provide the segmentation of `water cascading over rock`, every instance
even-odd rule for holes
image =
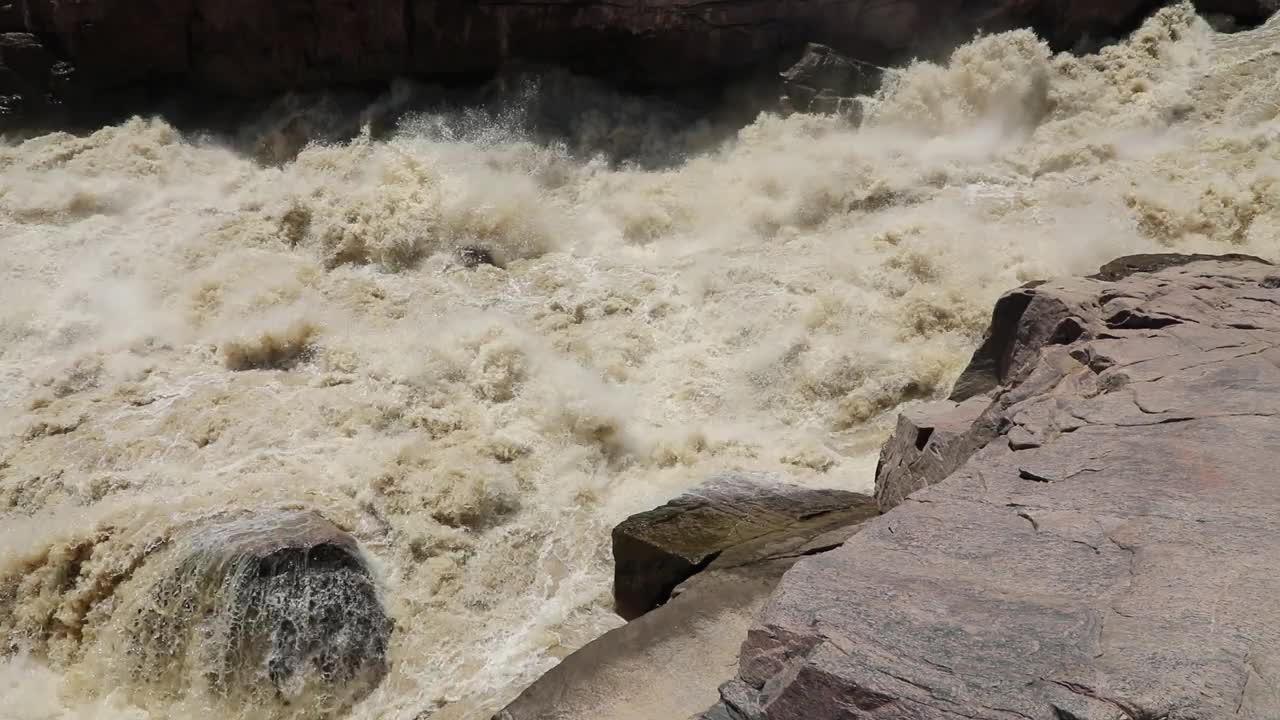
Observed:
[[[318,709],[335,710],[349,705],[377,685],[386,672],[386,646],[391,627],[370,574],[353,538],[313,512],[289,512],[244,517],[199,528],[175,550],[172,573],[159,582],[137,610],[133,625],[135,667],[141,677],[164,678],[195,667],[211,692],[289,704],[301,701]]]
[[[355,538],[314,512],[300,509],[218,515],[153,539],[133,558],[132,571],[111,584],[93,569],[95,556],[106,558],[129,544],[106,530],[92,543],[77,544],[79,560],[60,570],[71,590],[58,597],[13,598],[12,617],[29,616],[36,607],[58,608],[40,626],[56,633],[68,625],[68,608],[79,608],[72,633],[87,645],[65,654],[70,662],[103,663],[95,668],[122,681],[136,695],[170,703],[185,697],[255,709],[255,717],[330,717],[345,711],[376,687],[388,671],[387,650],[392,624],[383,607],[375,581]],[[74,602],[77,589],[94,585],[98,590],[85,602]],[[28,636],[27,643],[38,650],[41,644]],[[45,648],[57,647],[48,638]]]

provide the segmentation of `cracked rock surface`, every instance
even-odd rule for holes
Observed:
[[[781,581],[743,647],[738,678],[722,688],[722,700],[706,717],[718,720],[793,720],[879,718],[1011,720],[1273,718],[1280,716],[1280,283],[1280,270],[1258,259],[1148,256],[1113,262],[1095,276],[1028,285],[1000,299],[987,337],[950,401],[909,410],[882,452],[876,495],[886,512],[839,549],[800,561]]]

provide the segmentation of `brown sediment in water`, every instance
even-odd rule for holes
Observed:
[[[359,540],[397,628],[386,649],[388,676],[348,714],[354,718],[411,717],[432,707],[461,718],[483,718],[570,649],[617,623],[609,609],[608,531],[621,517],[656,504],[724,469],[775,471],[803,484],[867,490],[890,407],[946,391],[972,350],[996,295],[1044,275],[1086,273],[1119,254],[1167,249],[1276,256],[1280,134],[1274,24],[1244,34],[1216,35],[1183,6],[1163,11],[1130,41],[1089,57],[1055,56],[1029,32],[975,39],[944,65],[919,64],[892,75],[859,130],[831,117],[763,115],[729,140],[660,167],[628,165],[578,152],[581,147],[701,145],[645,126],[579,125],[595,144],[537,142],[490,116],[416,116],[388,139],[306,146],[295,159],[268,167],[156,120],[137,119],[81,137],[53,133],[0,149],[0,562],[0,623],[9,653],[0,668],[1,717],[237,717],[187,697],[121,690],[103,680],[115,656],[95,643],[114,611],[96,600],[175,519],[303,502]],[[70,629],[41,644],[14,627],[52,617]],[[458,247],[483,247],[504,265],[456,269]]]

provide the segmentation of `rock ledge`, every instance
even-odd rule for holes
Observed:
[[[720,703],[704,717],[716,720],[788,720],[893,718],[994,720],[1275,718],[1280,705],[1280,352],[1280,271],[1264,261],[1242,257],[1151,256],[1112,262],[1097,276],[1032,284],[1009,293],[997,304],[990,334],[949,402],[910,409],[884,450],[876,493],[886,512],[838,549],[800,561],[782,580],[743,645],[737,679],[722,687]]]
[[[712,480],[661,507],[636,515],[621,524],[615,533],[620,598],[636,612],[647,610],[659,595],[673,594],[669,601],[578,650],[536,682],[496,716],[495,720],[653,720],[657,718],[685,719],[701,712],[715,699],[717,686],[732,677],[741,641],[771,590],[797,559],[837,548],[877,513],[872,497],[834,490],[812,490],[742,474],[728,474]]]

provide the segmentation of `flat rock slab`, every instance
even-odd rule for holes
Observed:
[[[834,549],[855,533],[864,521],[877,515],[874,500],[866,495],[832,490],[813,490],[740,473],[716,478],[665,505],[625,520],[614,533],[620,586],[641,599],[635,607],[645,607],[660,591],[665,604],[588,644],[538,680],[496,716],[494,720],[686,720],[715,702],[717,687],[735,674],[741,643],[775,585],[798,559]]]
[[[1275,267],[1259,261],[1188,258],[1182,264],[1146,261],[1108,266],[1126,270],[1015,290],[1019,314],[998,311],[991,341],[974,357],[978,373],[999,383],[958,401],[983,403],[966,446],[946,424],[947,463],[900,457],[905,447],[925,454],[940,430],[915,447],[928,418],[907,420],[887,446],[881,481],[907,484],[885,495],[896,508],[875,520],[839,549],[802,560],[785,576],[743,645],[738,678],[722,687],[722,701],[704,717],[716,720],[821,720],[877,718],[1019,720],[1280,718],[1280,369],[1280,286]],[[955,420],[958,405],[947,402],[932,411]],[[1072,317],[1071,333],[1054,331]],[[935,477],[911,477],[912,467]]]
[[[876,514],[875,502],[865,495],[837,490],[815,490],[740,474],[726,474],[714,479],[656,509],[634,515],[614,528],[612,538],[615,572],[614,594],[617,612],[630,620],[666,602],[677,585],[728,553],[723,563],[741,564],[787,552],[832,529],[855,524]]]
[[[493,720],[686,720],[717,700],[717,687],[735,675],[741,643],[784,571],[796,562],[794,558],[766,562],[747,568],[711,571],[698,575],[680,595],[661,607],[608,633],[579,650],[536,681]]]

